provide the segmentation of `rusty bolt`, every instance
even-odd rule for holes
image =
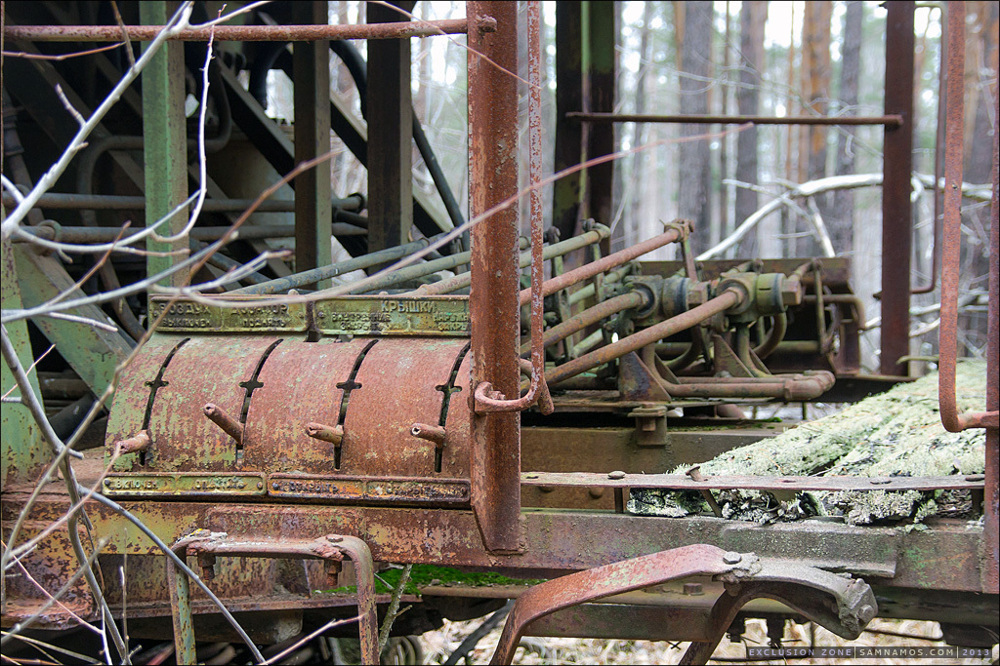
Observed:
[[[199,564],[202,570],[202,579],[208,581],[215,579],[215,570],[216,556],[209,554],[202,554],[198,556]]]
[[[410,429],[410,433],[415,437],[434,443],[438,448],[442,448],[445,443],[446,432],[444,427],[431,425],[420,423],[413,423]]]
[[[858,616],[862,623],[866,624],[875,617],[876,611],[872,606],[868,604],[864,604],[858,611]]]
[[[696,596],[704,594],[703,585],[697,582],[692,582],[690,583],[685,583],[683,586],[683,594],[688,595]]]
[[[148,431],[142,430],[136,436],[115,442],[114,446],[120,454],[134,453],[147,450],[151,443]]]
[[[691,468],[684,473],[694,481],[699,482],[706,480],[704,476],[700,470],[700,464]]]
[[[780,283],[780,292],[781,302],[787,307],[801,304],[803,297],[803,288],[800,279],[796,274],[791,276],[785,276]]]
[[[724,563],[732,565],[740,563],[742,559],[742,555],[740,553],[732,551],[724,553],[723,558]]]
[[[622,471],[613,471],[608,474],[608,478],[614,480],[620,480],[626,478],[626,473]]]
[[[311,422],[305,425],[305,432],[309,437],[334,444],[336,446],[340,446],[344,436],[344,429],[342,425],[330,426],[315,422]]]

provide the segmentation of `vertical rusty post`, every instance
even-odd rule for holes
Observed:
[[[886,127],[884,138],[882,209],[883,224],[882,249],[882,315],[880,372],[885,375],[908,375],[908,366],[898,360],[909,354],[910,273],[912,237],[911,175],[912,165],[914,39],[914,1],[886,2],[887,12],[885,114],[899,114],[904,122],[898,127]]]
[[[969,427],[986,427],[984,514],[984,532],[981,556],[982,585],[984,592],[996,594],[1000,585],[1000,522],[997,517],[1000,507],[998,439],[997,411],[1000,406],[1000,340],[1000,283],[1000,266],[998,234],[1000,210],[1000,136],[995,131],[992,176],[993,191],[991,211],[990,238],[987,365],[987,397],[985,413],[959,413],[956,402],[956,380],[959,273],[961,250],[961,213],[963,170],[965,36],[965,3],[949,2],[947,6],[947,72],[943,211],[944,215],[941,254],[941,298],[939,352],[939,405],[942,421],[946,429],[956,432]]]
[[[329,40],[311,42],[298,42],[293,45],[295,161],[301,163],[330,151],[330,107]],[[294,179],[295,195],[296,271],[303,271],[330,264],[332,260],[331,245],[332,225],[331,192],[331,163],[325,160]],[[293,18],[300,24],[328,24],[327,3],[292,3]],[[319,288],[329,287],[329,280],[318,283]]]
[[[143,119],[145,189],[146,195],[146,224],[150,225],[162,218],[186,199],[188,194],[186,123],[184,115],[184,45],[176,42],[166,42],[141,74]],[[155,254],[188,248],[187,240],[168,243],[147,239],[147,249],[154,253],[147,257],[147,273],[151,276],[166,270],[178,259],[174,256]],[[140,18],[143,23],[161,25],[168,21],[175,3],[161,0],[139,3]],[[187,225],[186,210],[178,213],[160,228],[160,235],[165,236],[177,234]],[[182,271],[165,280],[167,286],[180,286],[185,280],[187,275]]]
[[[517,3],[476,1],[467,4],[469,22],[468,89],[470,216],[473,220],[494,206],[516,195],[518,174],[517,87]],[[517,207],[512,204],[473,227],[471,241],[471,273],[470,314],[472,321],[472,387],[487,381],[507,398],[516,398],[519,392],[518,221]],[[487,550],[511,552],[519,549],[520,479],[520,449],[519,414],[506,412],[480,414],[472,413],[472,506]],[[489,15],[497,19],[496,33],[482,34],[476,26],[476,16]]]
[[[987,389],[986,412],[995,414],[1000,407],[1000,132],[994,131],[994,150],[992,170],[993,195],[991,208],[988,313],[987,373]],[[1000,506],[1000,430],[995,425],[986,429],[986,437],[984,549],[985,560],[981,569],[984,573],[983,590],[991,594],[1000,592]],[[1000,96],[995,96],[996,112],[995,118],[1000,117]]]
[[[410,79],[411,51],[409,39],[368,41],[368,78],[367,96],[369,199],[369,218],[368,251],[374,252],[405,243],[413,220],[412,173],[412,139],[413,117]],[[388,6],[368,2],[366,6],[367,23],[384,23],[410,20],[406,15]],[[411,12],[415,3],[407,0],[394,0],[393,4]]]

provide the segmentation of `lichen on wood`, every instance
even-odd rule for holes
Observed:
[[[939,476],[983,473],[985,436],[980,428],[952,434],[943,429],[938,412],[937,374],[932,374],[856,403],[835,414],[799,426],[774,437],[728,451],[700,465],[703,475],[790,476]],[[906,520],[918,522],[940,512],[954,513],[969,505],[969,493],[903,491],[774,493],[729,490],[718,494],[724,518],[766,523],[818,515],[840,515],[851,525]],[[709,509],[697,493],[634,489],[627,507],[630,513],[676,517]],[[957,393],[959,411],[984,409],[986,376],[984,362],[967,361],[958,364]],[[682,474],[690,465],[682,465],[671,473]]]

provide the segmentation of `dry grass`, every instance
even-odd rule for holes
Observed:
[[[516,664],[676,664],[686,648],[688,643],[674,644],[663,642],[528,637],[523,640],[513,660]],[[906,635],[901,637],[866,631],[857,641],[848,642],[811,623],[803,624],[786,623],[783,644],[787,647],[860,645],[905,647],[922,646],[944,646],[939,626],[934,622],[905,621],[876,619],[868,627],[872,630]],[[447,622],[442,629],[422,636],[426,664],[442,664],[466,636],[480,624],[481,619],[467,622]],[[743,643],[734,643],[724,638],[709,664],[744,662],[747,647],[769,645],[764,620],[747,620]],[[993,646],[991,659],[871,659],[860,663],[866,664],[981,664],[995,662],[998,656],[997,647]],[[481,641],[466,663],[487,664],[492,655],[500,635],[499,627]],[[810,658],[793,660],[753,661],[747,663],[762,664],[826,664],[849,663],[843,660]]]

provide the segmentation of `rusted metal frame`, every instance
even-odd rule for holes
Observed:
[[[330,151],[330,108],[328,103],[330,86],[329,44],[327,40],[298,42],[293,50],[294,144],[294,159],[300,164],[325,154]],[[295,266],[297,271],[304,271],[332,263],[332,205],[331,161],[325,160],[295,177]],[[321,3],[293,3],[292,16],[302,23],[327,24],[327,7]],[[328,281],[317,282],[317,288],[322,289],[331,286]]]
[[[405,243],[413,223],[413,177],[412,173],[413,113],[410,78],[411,61],[409,40],[396,40],[368,44],[367,73],[367,121],[368,125],[367,162],[369,185],[369,218],[372,222],[368,240],[369,251],[376,251]],[[409,22],[409,16],[390,6],[374,3],[366,7],[366,18],[370,23],[395,22],[404,25]],[[394,4],[409,12],[415,3],[408,0],[395,0]]]
[[[912,245],[912,214],[911,191],[913,114],[914,26],[914,1],[902,1],[887,3],[886,40],[885,113],[902,115],[902,125],[894,127],[887,126],[884,135],[882,206],[882,262],[881,266],[882,312],[880,372],[885,375],[909,375],[907,364],[898,361],[909,354],[910,273]]]
[[[882,577],[886,587],[982,593],[981,577],[985,560],[978,555],[984,527],[961,520],[934,520],[925,531],[906,532],[890,526],[854,526],[819,520],[805,520],[794,523],[763,525],[693,515],[683,520],[614,514],[609,511],[523,511],[525,552],[507,555],[484,551],[473,511],[435,508],[299,504],[226,503],[213,499],[196,501],[126,501],[124,507],[168,539],[197,524],[233,535],[273,535],[275,539],[296,538],[303,534],[353,534],[364,537],[377,561],[439,564],[445,560],[457,566],[501,568],[509,570],[579,570],[691,543],[713,543],[727,549],[780,557],[792,552],[806,552],[826,568]],[[89,502],[87,510],[97,532],[112,537],[105,552],[160,555],[153,542],[122,527],[122,519],[114,511]],[[31,517],[59,518],[66,510],[65,495],[45,493],[36,504]],[[15,516],[29,493],[11,489],[3,494],[4,517]],[[594,540],[594,534],[616,534],[614,539]]]
[[[542,286],[542,297],[547,296],[585,280],[620,266],[625,263],[665,245],[682,240],[690,233],[690,222],[681,220],[670,224],[668,230],[652,238],[569,271],[544,282]],[[528,304],[532,298],[532,289],[523,289],[519,295],[520,306]]]
[[[957,475],[937,477],[858,477],[836,476],[817,477],[799,476],[749,476],[731,475],[705,476],[698,473],[699,478],[677,474],[630,474],[622,473],[608,474],[584,472],[531,472],[522,473],[522,482],[524,486],[635,488],[650,488],[683,491],[706,489],[731,490],[804,491],[893,491],[976,490],[984,488],[984,475]]]
[[[622,311],[630,309],[639,309],[647,307],[650,298],[642,291],[636,290],[604,301],[573,316],[546,331],[543,340],[543,346],[548,347],[566,338],[574,333]],[[522,344],[522,354],[527,352],[526,346]]]
[[[961,217],[963,165],[965,33],[965,3],[949,2],[947,14],[948,45],[947,66],[948,72],[946,110],[944,225],[942,244],[942,263],[939,362],[939,405],[942,423],[948,431],[956,432],[975,427],[1000,428],[997,409],[988,412],[959,414],[956,399],[956,380],[958,309],[958,299],[961,246]],[[994,198],[992,215],[996,214],[996,178],[994,178]],[[996,151],[994,157],[994,174],[996,162]],[[995,301],[991,300],[991,307],[995,307]]]
[[[315,25],[217,25],[212,28],[195,28],[179,31],[167,39],[178,41],[208,41],[214,30],[214,41],[260,41],[299,42],[352,39],[402,39],[453,34],[465,34],[473,30],[485,33],[496,31],[497,21],[490,16],[482,15],[476,17],[440,20],[401,24],[396,23]],[[76,42],[117,42],[122,40],[123,27],[116,25],[87,25],[65,26],[32,25],[18,26],[6,25],[3,30],[5,39],[21,39],[33,41]],[[164,29],[163,25],[125,25],[129,39],[135,41],[151,41]]]
[[[739,304],[743,298],[743,294],[735,289],[729,289],[718,296],[686,312],[568,362],[547,373],[547,381],[551,384],[574,376],[665,338],[697,325],[715,315]]]
[[[754,115],[709,115],[691,114],[669,115],[600,113],[588,112],[568,112],[564,117],[591,123],[622,123],[626,122],[647,123],[716,124],[739,124],[750,123],[761,125],[880,125],[888,127],[900,127],[903,123],[902,115],[897,114],[878,116],[855,116],[833,117],[799,116],[774,117]]]
[[[512,73],[517,71],[517,8],[514,3],[477,1],[467,3],[468,16],[493,15],[497,20],[497,32],[484,35],[470,21],[468,58],[469,194],[469,217],[473,220],[505,201],[514,201],[517,193],[517,83]],[[512,204],[474,226],[471,233],[471,272],[470,315],[473,323],[471,337],[471,387],[487,381],[504,395],[516,395],[519,385],[518,350],[520,334],[518,301],[519,271],[517,264],[518,210]],[[515,412],[478,414],[472,411],[471,501],[486,550],[497,552],[516,552],[521,548],[519,522],[520,510],[520,416]],[[470,392],[470,409],[476,404]]]
[[[477,385],[474,395],[476,412],[522,411],[539,402],[542,414],[550,414],[554,409],[544,375],[544,303],[543,288],[544,276],[542,196],[539,185],[542,176],[541,67],[541,42],[540,38],[541,10],[539,0],[530,0],[527,4],[527,29],[529,86],[528,107],[529,178],[529,206],[532,259],[530,269],[530,277],[533,295],[531,299],[530,384],[526,394],[516,399],[510,399],[496,393],[488,381]]]
[[[543,249],[542,256],[544,260],[553,259],[596,243],[610,236],[610,230],[603,225],[596,225],[593,229],[563,241],[547,245]],[[435,283],[424,285],[414,291],[412,295],[434,295],[450,293],[468,286],[471,281],[471,272],[465,272]],[[530,265],[532,261],[532,251],[521,253],[519,260],[519,268],[524,268]]]
[[[377,621],[374,582],[374,564],[370,550],[364,541],[354,536],[330,535],[316,539],[290,539],[230,538],[224,533],[208,533],[199,532],[178,541],[171,549],[182,560],[189,555],[197,555],[208,580],[214,575],[214,563],[217,556],[295,559],[319,559],[332,563],[339,563],[346,554],[355,566],[361,656],[363,664],[379,664]],[[188,664],[197,663],[195,656],[195,637],[188,576],[178,576],[172,559],[167,557],[167,574],[177,662]]]
[[[728,573],[738,569],[749,570],[757,561],[753,555],[730,554],[715,546],[699,544],[668,550],[582,571],[536,585],[519,596],[506,621],[496,649],[491,660],[491,664],[510,664],[520,639],[532,621],[560,610],[613,595],[641,589],[676,579],[697,575],[716,575]]]

